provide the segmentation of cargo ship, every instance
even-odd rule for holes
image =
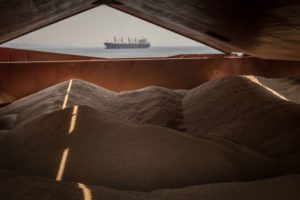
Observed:
[[[108,42],[108,41],[104,43],[106,49],[123,49],[140,48],[149,48],[151,46],[150,41],[149,43],[145,37],[144,37],[140,39],[134,38],[135,39],[129,38],[128,38],[126,42],[123,37],[118,39],[119,38],[114,37],[114,41],[112,42]]]

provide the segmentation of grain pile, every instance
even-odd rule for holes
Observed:
[[[298,79],[269,79],[251,76],[234,76],[211,81],[191,90],[174,90],[158,87],[150,87],[134,91],[116,93],[80,80],[72,80],[58,84],[26,97],[0,109],[0,189],[7,198],[16,199],[21,198],[14,193],[14,183],[20,194],[33,196],[36,200],[41,195],[50,194],[51,190],[60,191],[52,199],[82,199],[87,193],[79,194],[78,191],[88,191],[89,198],[96,199],[103,195],[110,199],[152,199],[186,199],[200,197],[207,199],[244,199],[245,188],[259,188],[267,191],[272,190],[272,180],[275,187],[283,189],[277,192],[279,196],[289,193],[295,196],[298,190],[286,183],[299,183],[300,155],[300,85]],[[250,195],[253,199],[260,193],[256,191]],[[213,191],[217,191],[222,196],[214,196]],[[273,199],[271,194],[265,198]],[[225,196],[231,192],[233,196]]]

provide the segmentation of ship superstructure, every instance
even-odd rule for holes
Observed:
[[[112,42],[108,42],[110,41],[105,42],[104,44],[107,50],[108,49],[118,49],[135,48],[149,48],[151,45],[147,38],[143,37],[140,39],[134,38],[130,38],[128,37],[126,41],[124,38],[125,37],[118,38],[114,37],[114,41]]]

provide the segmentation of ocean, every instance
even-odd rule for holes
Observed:
[[[30,50],[35,50],[42,51],[59,53],[88,56],[94,57],[111,58],[131,58],[154,57],[165,57],[183,54],[219,54],[223,53],[219,51],[206,46],[198,46],[176,47],[170,47],[164,46],[166,47],[153,47],[142,49],[105,49],[104,47],[84,48],[79,47],[67,48],[33,48]]]

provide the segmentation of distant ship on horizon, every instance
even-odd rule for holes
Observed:
[[[150,42],[148,42],[147,38],[143,37],[141,39],[133,38],[135,39],[129,38],[128,38],[126,42],[122,36],[120,39],[116,39],[118,38],[114,37],[114,42],[108,42],[108,41],[104,43],[106,49],[123,49],[140,48],[148,48],[151,46]]]

